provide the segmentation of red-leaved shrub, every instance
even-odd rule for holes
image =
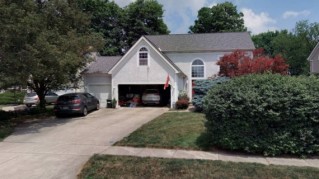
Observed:
[[[232,77],[239,76],[247,74],[259,74],[267,72],[276,73],[278,73],[284,75],[288,74],[288,66],[285,62],[285,59],[282,58],[282,56],[278,55],[276,57],[272,58],[268,56],[264,55],[264,53],[263,49],[257,49],[253,51],[253,58],[252,58],[243,51],[237,50],[230,54],[226,55],[223,56],[220,61],[216,62],[218,63],[216,64],[220,66],[220,70],[219,75],[222,76]]]

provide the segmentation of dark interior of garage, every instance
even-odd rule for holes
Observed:
[[[159,107],[168,106],[169,108],[170,102],[170,92],[171,90],[169,85],[164,91],[164,85],[119,85],[119,100],[118,102],[120,106],[125,107],[130,107],[132,102],[137,102],[137,107],[140,106],[161,106]],[[147,91],[152,90],[153,90],[158,91],[160,98],[159,104],[148,104],[144,103],[142,99],[144,93],[144,96]],[[135,101],[136,97],[137,98],[139,99]]]

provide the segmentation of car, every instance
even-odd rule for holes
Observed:
[[[86,116],[89,112],[93,110],[97,110],[100,108],[100,104],[98,99],[92,95],[88,93],[68,93],[70,94],[65,94],[58,97],[56,104],[55,102],[54,110],[56,117],[60,117],[64,115],[75,114],[81,114],[82,116]]]
[[[38,105],[40,102],[38,95],[34,92],[30,92],[32,93],[27,93],[25,96],[23,101],[24,103],[27,107],[31,107],[33,105]],[[47,104],[50,104],[55,103],[58,97],[58,95],[56,93],[52,92],[48,92],[45,96],[45,100]]]
[[[160,98],[159,90],[157,89],[146,89],[143,94],[142,97],[142,103],[147,105],[148,104],[160,104],[161,96]]]

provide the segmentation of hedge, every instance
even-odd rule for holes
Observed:
[[[228,82],[216,86],[210,90],[204,100],[204,110],[207,120],[206,125],[207,131],[211,145],[226,149],[241,151],[245,151],[249,153],[260,153],[266,156],[272,156],[284,154],[292,154],[305,156],[319,153],[319,80],[314,77],[295,77],[267,74],[262,75],[251,75],[235,78]]]
[[[218,84],[220,84],[229,80],[229,78],[227,77],[218,77],[213,79],[199,80],[194,80],[194,84],[193,89],[194,93],[193,95],[192,102],[198,112],[203,110],[203,99],[204,97],[211,88]]]

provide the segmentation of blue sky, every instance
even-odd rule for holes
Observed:
[[[256,34],[270,30],[278,30],[285,29],[292,30],[297,22],[300,20],[309,20],[309,22],[319,22],[319,0],[228,0],[236,5],[238,10],[244,13],[245,26],[254,34]],[[172,34],[187,33],[190,25],[193,25],[195,18],[196,20],[198,10],[204,6],[209,7],[216,5],[217,3],[226,2],[223,0],[158,0],[159,3],[163,5],[164,11],[164,20]],[[113,0],[122,7],[123,7],[135,0]]]

